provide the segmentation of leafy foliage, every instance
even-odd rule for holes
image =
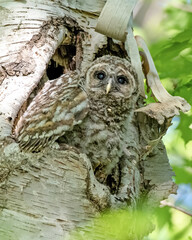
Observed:
[[[168,207],[164,207],[166,208],[158,209],[156,213],[157,219],[157,229],[147,237],[143,239],[148,240],[160,240],[164,239],[169,240],[190,240],[192,236],[192,230],[191,226],[192,220],[191,222],[191,217],[187,215],[176,210],[171,209]]]
[[[162,23],[166,33],[166,38],[156,43],[151,46],[151,51],[157,68],[161,79],[163,83],[172,95],[176,95],[180,96],[184,98],[192,105],[192,95],[191,91],[192,87],[192,41],[191,37],[192,29],[192,12],[187,12],[181,9],[171,7],[166,10],[167,17]],[[173,140],[174,145],[170,143],[170,146],[168,146],[170,159],[172,155],[179,155],[183,160],[181,166],[175,166],[174,162],[171,163],[176,173],[176,179],[175,177],[177,183],[185,183],[190,182],[192,185],[192,171],[186,171],[186,167],[191,166],[192,159],[192,155],[186,153],[186,148],[181,149],[181,141],[183,141],[185,145],[191,144],[192,138],[192,111],[188,112],[190,113],[185,114],[181,113],[180,118],[180,122],[177,128],[177,130]]]
[[[105,213],[101,216],[95,219],[91,226],[83,227],[83,231],[80,229],[74,232],[69,240],[95,240],[99,239],[110,240],[114,239],[121,240],[125,240],[142,239],[142,237],[152,231],[154,227],[151,220],[151,212],[145,210],[139,211],[133,211],[126,208],[126,209],[110,211]],[[102,232],[102,237],[101,235]]]

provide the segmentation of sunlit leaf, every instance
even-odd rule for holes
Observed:
[[[176,175],[175,179],[177,184],[184,183],[188,184],[189,183],[190,183],[192,187],[192,168],[191,170],[183,167],[173,166],[173,169]]]
[[[93,223],[88,224],[88,226],[83,228],[83,232],[80,228],[72,234],[70,240],[94,240],[99,239],[112,240],[110,239],[127,240],[140,239],[139,236],[143,236],[148,234],[154,229],[153,225],[151,221],[152,217],[151,213],[145,210],[131,211],[128,209],[124,209],[120,210],[116,210],[104,213],[103,215],[95,219]]]
[[[185,142],[186,143],[190,141],[191,139],[192,141],[192,128],[191,130],[190,126],[192,123],[192,116],[190,116],[186,114],[181,113],[181,118],[180,123],[178,127],[178,128],[181,132],[181,135],[183,139]]]
[[[169,224],[170,227],[172,227],[171,214],[170,208],[168,207],[165,207],[161,208],[157,208],[155,212],[155,213],[157,220],[159,228],[162,228],[165,224]]]

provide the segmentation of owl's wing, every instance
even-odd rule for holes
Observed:
[[[79,74],[76,72],[73,72],[62,75],[60,78],[50,81],[46,82],[42,89],[33,100],[22,117],[19,120],[15,130],[15,134],[20,146],[20,148],[26,151],[38,151],[53,142],[67,131],[71,130],[75,124],[79,124],[86,115],[88,111],[88,101],[86,92],[81,89],[78,84],[79,80]]]

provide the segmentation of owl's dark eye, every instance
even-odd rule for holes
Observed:
[[[100,80],[104,80],[106,76],[105,72],[103,71],[99,71],[95,72],[95,77]]]
[[[127,77],[123,76],[118,76],[117,79],[118,83],[122,84],[123,85],[128,83],[128,81]]]

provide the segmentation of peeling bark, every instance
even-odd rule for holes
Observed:
[[[9,173],[5,181],[1,183],[0,205],[2,210],[1,211],[0,223],[1,227],[0,236],[5,239],[13,238],[15,234],[20,239],[41,239],[58,239],[75,227],[77,223],[84,223],[88,222],[89,218],[97,213],[109,204],[109,195],[105,186],[101,187],[99,183],[95,181],[92,169],[85,155],[80,154],[73,149],[62,151],[62,149],[56,150],[47,149],[43,152],[38,154],[31,154],[13,153],[8,157],[0,155],[9,164]],[[10,166],[13,161],[16,166]],[[3,230],[7,231],[6,235]]]

